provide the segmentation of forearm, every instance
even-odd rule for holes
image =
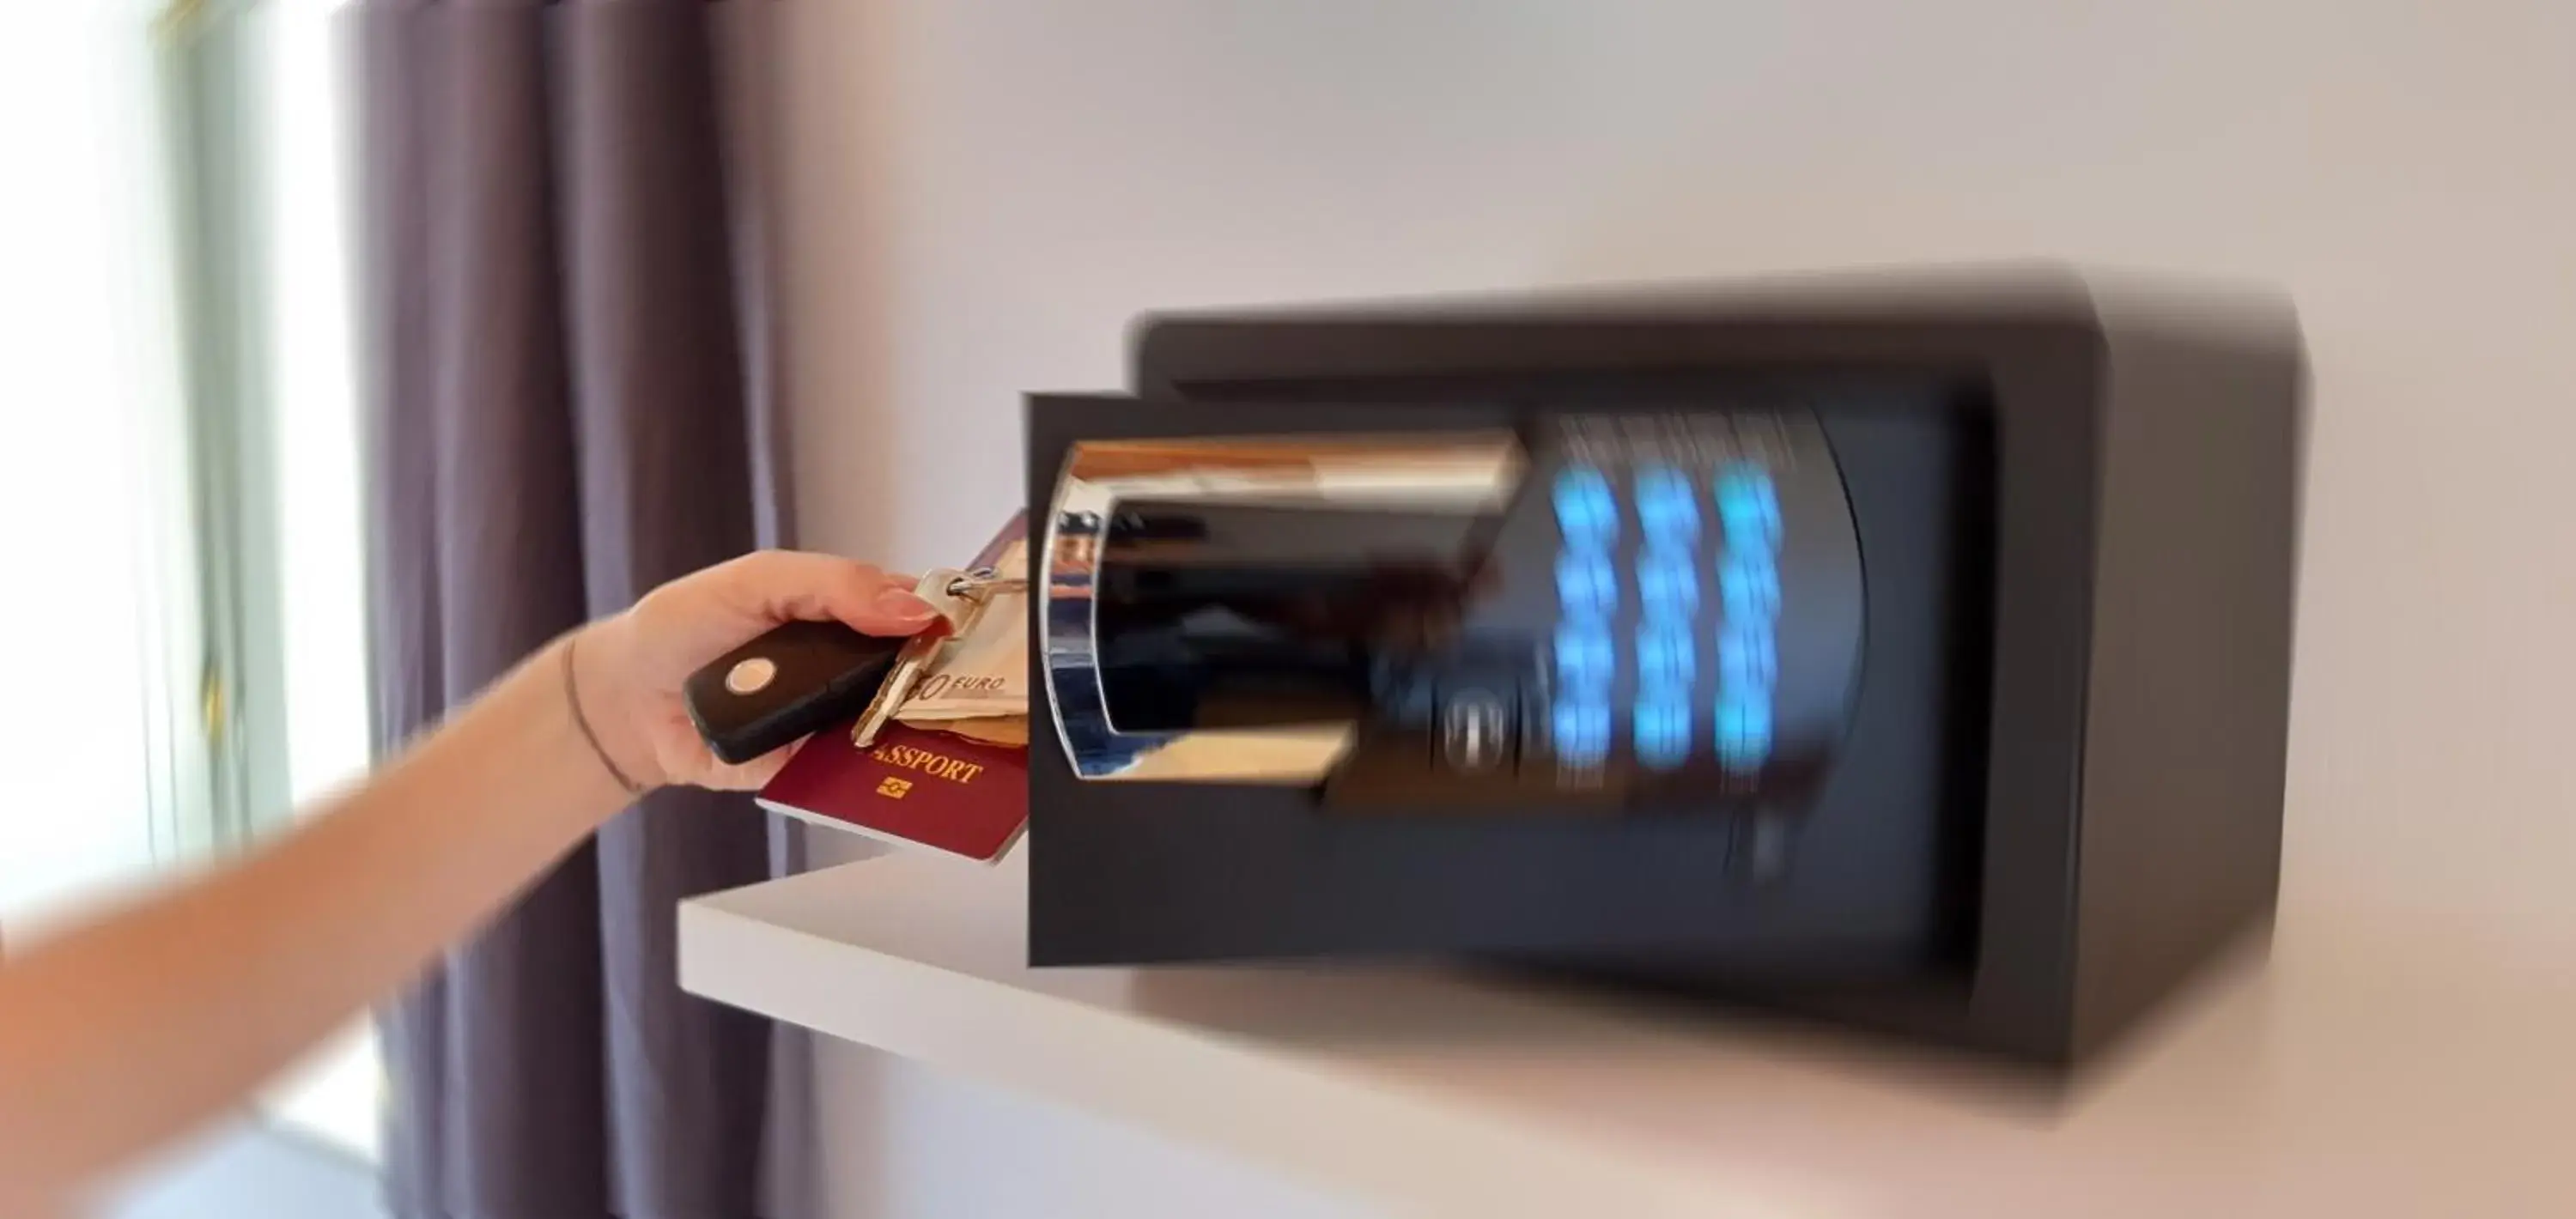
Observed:
[[[0,1200],[38,1197],[84,1184],[98,1173],[219,1113],[342,1023],[413,976],[442,946],[466,933],[631,798],[585,742],[567,701],[558,642],[503,679],[460,715],[353,793],[240,862],[16,956],[0,969]]]

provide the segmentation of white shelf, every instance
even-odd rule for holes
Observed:
[[[1403,1213],[1814,1216],[2314,1216],[2575,1214],[2576,971],[2470,940],[2361,933],[2365,918],[2284,917],[2267,964],[2246,953],[2068,1097],[2040,1098],[1955,1062],[1907,1057],[1874,1043],[1689,1016],[1640,1014],[1611,1001],[1413,972],[1320,968],[1030,969],[1024,966],[1024,851],[995,870],[903,853],[702,898],[681,909],[679,970],[690,992],[1208,1147]]]

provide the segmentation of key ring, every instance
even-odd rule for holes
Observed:
[[[854,748],[869,750],[878,736],[893,719],[936,657],[950,642],[974,631],[994,594],[1026,590],[1026,579],[1000,580],[992,567],[969,571],[935,570],[924,574],[916,591],[926,596],[933,593],[962,604],[962,612],[940,611],[947,624],[944,629],[919,635],[906,642],[885,678],[852,727],[851,738]]]
[[[1001,578],[992,567],[982,567],[963,573],[947,585],[948,596],[980,600],[996,595],[1026,591],[1029,582],[1024,578]]]

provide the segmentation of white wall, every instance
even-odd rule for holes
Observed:
[[[2576,677],[2576,499],[2576,255],[2576,8],[2543,0],[1700,0],[1460,0],[1331,4],[1202,0],[875,0],[788,6],[790,336],[802,507],[810,543],[917,567],[965,556],[1019,500],[1018,393],[1118,384],[1124,320],[1151,307],[2030,254],[2258,275],[2296,291],[2316,361],[2316,409],[2285,880],[2293,918],[2352,901],[2401,904],[2477,930],[2576,945],[2576,789],[2562,766]],[[822,1064],[832,1137],[855,1163],[831,1183],[842,1215],[982,1213],[979,1176],[1016,1171],[1034,1199],[1082,1159],[988,1162],[977,1146],[1092,1147],[1124,1174],[1219,1171],[843,1047]],[[1233,1185],[1277,1213],[1304,1213],[1311,1201],[1246,1177]]]

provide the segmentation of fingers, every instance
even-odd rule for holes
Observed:
[[[774,551],[748,556],[725,566],[728,588],[748,601],[753,609],[775,620],[837,620],[863,633],[889,636],[914,634],[938,616],[931,606],[910,591],[910,581],[901,582],[870,565],[843,558],[807,552]]]
[[[765,787],[784,767],[804,742],[800,741],[740,764],[711,763],[707,771],[695,780],[698,786],[717,791],[757,791]]]

